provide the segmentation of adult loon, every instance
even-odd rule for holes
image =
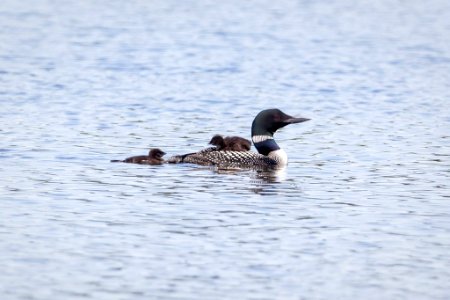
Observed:
[[[248,140],[244,138],[236,136],[228,136],[224,138],[223,136],[219,135],[214,135],[212,139],[210,140],[209,144],[216,146],[216,149],[226,151],[224,150],[233,151],[249,151],[251,147],[251,142]]]
[[[202,165],[209,165],[216,166],[221,169],[233,169],[237,168],[252,169],[279,169],[284,168],[287,164],[287,156],[284,150],[280,148],[273,138],[274,133],[279,129],[287,125],[297,123],[308,121],[310,119],[304,118],[298,118],[290,116],[277,109],[267,109],[258,113],[253,122],[251,130],[252,140],[258,152],[244,151],[228,151],[218,150],[214,147],[207,148],[195,153],[190,153],[183,155],[171,157],[167,162],[172,163],[192,163]]]
[[[161,150],[157,148],[151,148],[148,155],[135,156],[127,158],[124,160],[111,160],[111,162],[118,162],[131,163],[140,164],[159,165],[163,163],[164,163],[164,159],[162,158],[166,153]]]

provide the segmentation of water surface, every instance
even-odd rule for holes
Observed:
[[[450,210],[449,206],[450,154],[450,4],[446,1],[377,1],[373,3],[354,1],[229,1],[220,4],[215,1],[6,1],[0,5],[0,260],[0,293],[3,299],[431,299],[447,299],[450,294]],[[276,134],[277,141],[289,155],[289,167],[276,175],[251,171],[222,172],[191,165],[144,166],[112,163],[108,161],[146,153],[149,147],[159,147],[171,155],[202,149],[215,133],[249,136],[251,121],[260,110],[277,106],[288,114],[312,118],[309,122],[288,126]]]

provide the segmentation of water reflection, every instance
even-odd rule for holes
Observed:
[[[286,172],[286,168],[282,168],[282,169],[267,171],[256,171],[256,176],[264,181],[268,183],[280,183],[286,180],[287,173]]]
[[[214,172],[218,174],[234,175],[239,176],[244,176],[249,178],[249,182],[248,189],[249,190],[256,194],[265,195],[278,195],[276,194],[287,196],[290,190],[297,193],[298,189],[296,185],[293,190],[293,185],[287,184],[281,184],[286,181],[287,176],[287,172],[285,168],[274,170],[227,170],[214,168]]]
[[[283,168],[275,170],[263,170],[229,169],[224,169],[216,168],[212,167],[211,170],[213,170],[218,174],[240,174],[244,173],[254,175],[251,177],[254,177],[260,179],[265,182],[270,183],[283,182],[286,178],[286,168]]]

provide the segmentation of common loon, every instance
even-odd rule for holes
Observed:
[[[249,151],[251,147],[251,142],[248,140],[244,138],[236,136],[228,136],[224,138],[223,136],[219,135],[214,135],[212,139],[210,140],[209,144],[216,146],[217,150],[219,150],[226,151],[224,150],[233,151]]]
[[[304,118],[298,118],[290,116],[277,109],[268,109],[260,112],[253,121],[251,130],[252,140],[258,152],[258,153],[247,151],[230,151],[218,150],[214,147],[207,148],[195,153],[190,153],[169,158],[168,163],[192,163],[202,165],[209,165],[216,166],[220,169],[233,169],[237,168],[252,169],[279,169],[287,166],[287,156],[284,150],[280,148],[273,138],[274,133],[279,129],[287,125],[297,123],[308,121],[310,119]]]
[[[161,150],[157,148],[151,148],[148,155],[135,156],[127,158],[124,160],[111,160],[111,162],[119,162],[130,163],[141,164],[158,165],[164,163],[164,159],[162,158],[166,153]]]

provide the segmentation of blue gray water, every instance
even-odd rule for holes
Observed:
[[[290,1],[30,1],[2,0],[0,7],[0,290],[1,300],[50,299],[450,299],[450,1]],[[260,110],[277,106],[288,114],[312,118],[309,122],[284,127],[275,137],[290,158],[288,169],[275,174],[248,171],[224,173],[192,165],[145,166],[113,163],[108,160],[146,153],[149,147],[161,147],[169,156],[203,148],[215,133],[238,135],[249,138],[251,121]]]

